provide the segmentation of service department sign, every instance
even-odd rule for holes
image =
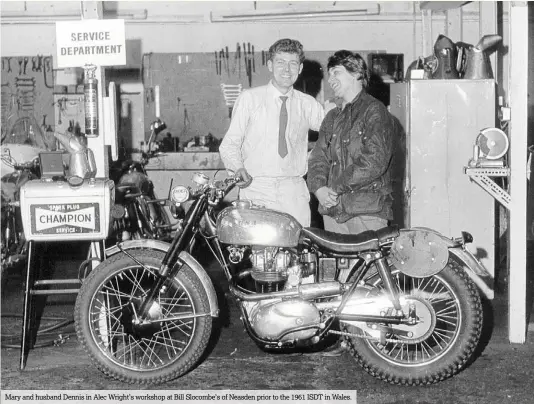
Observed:
[[[76,67],[84,67],[86,64],[98,66],[117,66],[126,64],[125,33],[124,20],[120,19],[109,20],[90,19],[88,20],[56,22],[57,64],[57,68]]]
[[[88,233],[96,233],[100,232],[99,203],[75,203],[73,204],[42,204],[30,205],[31,225],[32,235],[57,234]]]

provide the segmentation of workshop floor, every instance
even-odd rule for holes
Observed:
[[[358,403],[388,404],[415,403],[435,404],[510,403],[518,404],[534,402],[534,323],[530,322],[526,344],[509,344],[508,333],[506,276],[499,276],[496,300],[487,305],[488,316],[478,358],[465,370],[451,379],[430,387],[403,387],[390,385],[373,378],[359,368],[348,354],[338,357],[325,357],[318,355],[274,355],[263,352],[249,339],[242,327],[236,307],[224,298],[224,289],[220,288],[222,314],[216,343],[207,357],[197,368],[179,379],[150,389],[177,390],[240,390],[244,389],[295,390],[357,390]],[[69,323],[46,340],[39,338],[38,343],[56,339],[58,344],[35,348],[29,352],[25,371],[19,371],[20,352],[18,348],[1,347],[1,390],[59,390],[63,389],[76,390],[111,389],[115,390],[140,389],[135,385],[127,385],[108,378],[92,366],[76,339],[73,324]],[[2,289],[2,335],[14,333],[17,337],[20,331],[23,295],[21,274],[12,274]],[[69,278],[77,276],[77,266],[84,257],[73,249],[62,248],[51,250],[49,256],[59,277]],[[75,295],[48,297],[42,316],[60,316],[68,319],[72,318]],[[220,274],[210,267],[210,274],[214,280],[221,279]],[[40,329],[47,328],[48,323],[43,320]]]

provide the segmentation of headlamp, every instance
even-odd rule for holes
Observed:
[[[187,187],[183,186],[176,186],[171,190],[171,194],[170,198],[172,202],[177,203],[182,203],[188,200],[190,195],[190,193]]]

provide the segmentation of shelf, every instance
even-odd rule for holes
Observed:
[[[493,181],[490,177],[508,177],[510,174],[510,168],[490,168],[465,168],[465,173],[474,181],[506,208],[510,210],[511,199],[510,195]]]

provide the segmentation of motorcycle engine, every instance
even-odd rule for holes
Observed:
[[[255,280],[257,292],[266,293],[273,291],[277,291],[281,289],[287,279],[287,269],[290,265],[292,257],[289,252],[277,247],[253,247],[251,252],[250,259],[252,265],[251,276]]]
[[[299,298],[280,301],[271,299],[253,302],[243,302],[251,324],[258,335],[265,339],[275,341],[301,340],[313,337],[320,323],[320,313],[314,304]],[[251,269],[250,274],[255,283],[256,293],[267,293],[291,289],[312,280],[315,267],[315,256],[311,257],[314,263],[308,262],[309,254],[298,255],[294,251],[278,247],[253,246],[250,253]]]
[[[283,301],[251,302],[245,302],[244,304],[249,314],[250,322],[256,333],[263,338],[268,340],[275,341],[303,340],[312,337],[320,326],[321,320],[319,311],[313,303],[305,301],[301,299],[292,299]]]
[[[250,259],[252,265],[251,272],[251,276],[255,283],[257,293],[267,293],[277,291],[294,287],[301,283],[303,278],[313,274],[314,266],[307,262],[292,251],[277,247],[264,247],[256,246],[251,248]]]

